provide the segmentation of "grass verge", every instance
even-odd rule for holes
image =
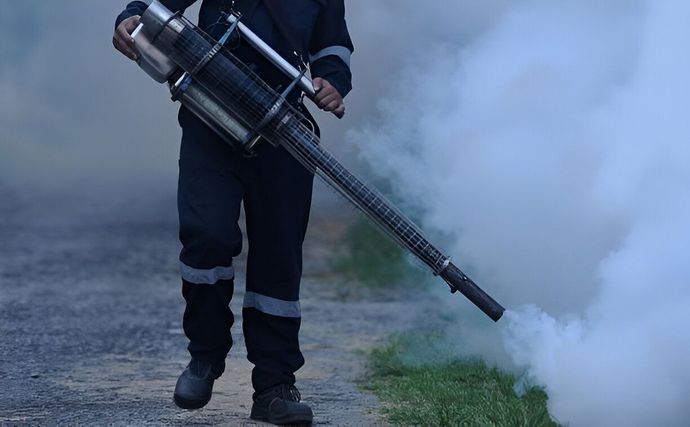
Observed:
[[[350,225],[343,241],[342,252],[335,257],[332,263],[333,270],[346,280],[357,282],[376,288],[383,288],[391,286],[407,285],[421,278],[423,273],[415,269],[408,263],[406,253],[394,242],[365,218],[360,216]]]
[[[544,391],[535,387],[529,389],[521,396],[517,396],[513,389],[516,378],[495,368],[489,368],[482,361],[455,360],[437,361],[432,365],[415,359],[414,354],[422,345],[427,352],[430,346],[438,346],[438,338],[405,336],[394,339],[388,346],[373,351],[370,358],[370,377],[364,388],[375,393],[384,403],[384,414],[390,422],[397,425],[448,426],[558,426],[551,420],[546,407],[547,396]]]

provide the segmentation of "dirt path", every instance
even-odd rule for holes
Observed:
[[[0,423],[54,424],[254,425],[247,417],[251,403],[250,364],[246,361],[239,314],[234,329],[235,345],[228,360],[226,374],[217,382],[212,402],[202,410],[190,412],[177,409],[170,399],[176,378],[188,360],[180,323],[183,303],[179,290],[175,223],[116,223],[105,225],[38,226],[0,220]],[[363,375],[363,351],[383,342],[390,333],[411,328],[425,311],[417,298],[358,290],[344,292],[338,279],[330,274],[326,260],[344,229],[343,223],[314,218],[308,239],[302,296],[303,318],[301,342],[307,363],[297,376],[304,400],[312,404],[318,425],[364,425],[383,424],[376,410],[377,398],[358,389],[357,382]],[[231,307],[238,314],[243,295],[240,284]],[[242,271],[244,260],[239,259],[237,271]]]

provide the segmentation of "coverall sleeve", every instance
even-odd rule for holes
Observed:
[[[132,1],[127,5],[125,10],[117,17],[115,27],[117,28],[122,21],[130,17],[140,15],[144,13],[148,6],[144,1]],[[172,11],[175,12],[183,10],[192,5],[197,0],[162,0],[161,3],[166,7]]]
[[[345,19],[345,11],[344,0],[325,0],[312,35],[309,45],[311,72],[313,77],[320,77],[325,79],[334,86],[344,98],[352,88],[352,76],[350,68],[350,57],[354,50]]]

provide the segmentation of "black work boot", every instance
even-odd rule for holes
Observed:
[[[254,397],[254,402],[251,411],[250,418],[254,420],[264,421],[279,425],[302,424],[311,424],[313,419],[313,414],[311,408],[307,405],[300,402],[300,393],[294,385],[283,384],[271,388],[262,392]]]
[[[215,368],[212,364],[192,359],[180,376],[177,381],[173,397],[176,405],[181,408],[186,409],[198,409],[204,406],[210,401],[214,382],[220,375],[219,369]]]

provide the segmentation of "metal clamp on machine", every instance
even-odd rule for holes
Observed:
[[[277,98],[275,102],[262,119],[239,143],[248,155],[253,155],[253,149],[260,139],[260,132],[269,122],[275,118],[291,92],[297,87],[310,97],[315,95],[315,91],[311,80],[306,77],[307,68],[306,66],[299,70],[287,61],[253,32],[241,22],[241,13],[233,12],[227,14],[226,20],[230,26],[228,30],[220,40],[216,46],[223,46],[235,31],[242,37],[257,51],[288,77],[293,80],[282,93]],[[211,53],[211,57],[217,53],[217,50]]]
[[[306,73],[306,67],[298,77],[294,79],[291,83],[281,94],[266,114],[253,130],[246,136],[244,140],[240,141],[240,144],[244,147],[246,152],[251,155],[254,147],[259,140],[261,131],[270,121],[274,119],[287,99],[288,96]]]
[[[178,101],[181,94],[187,90],[191,84],[193,77],[197,75],[221,50],[236,30],[241,18],[238,16],[234,23],[231,25],[225,33],[212,48],[209,52],[208,51],[190,73],[185,72],[171,87],[172,99],[174,101]]]

